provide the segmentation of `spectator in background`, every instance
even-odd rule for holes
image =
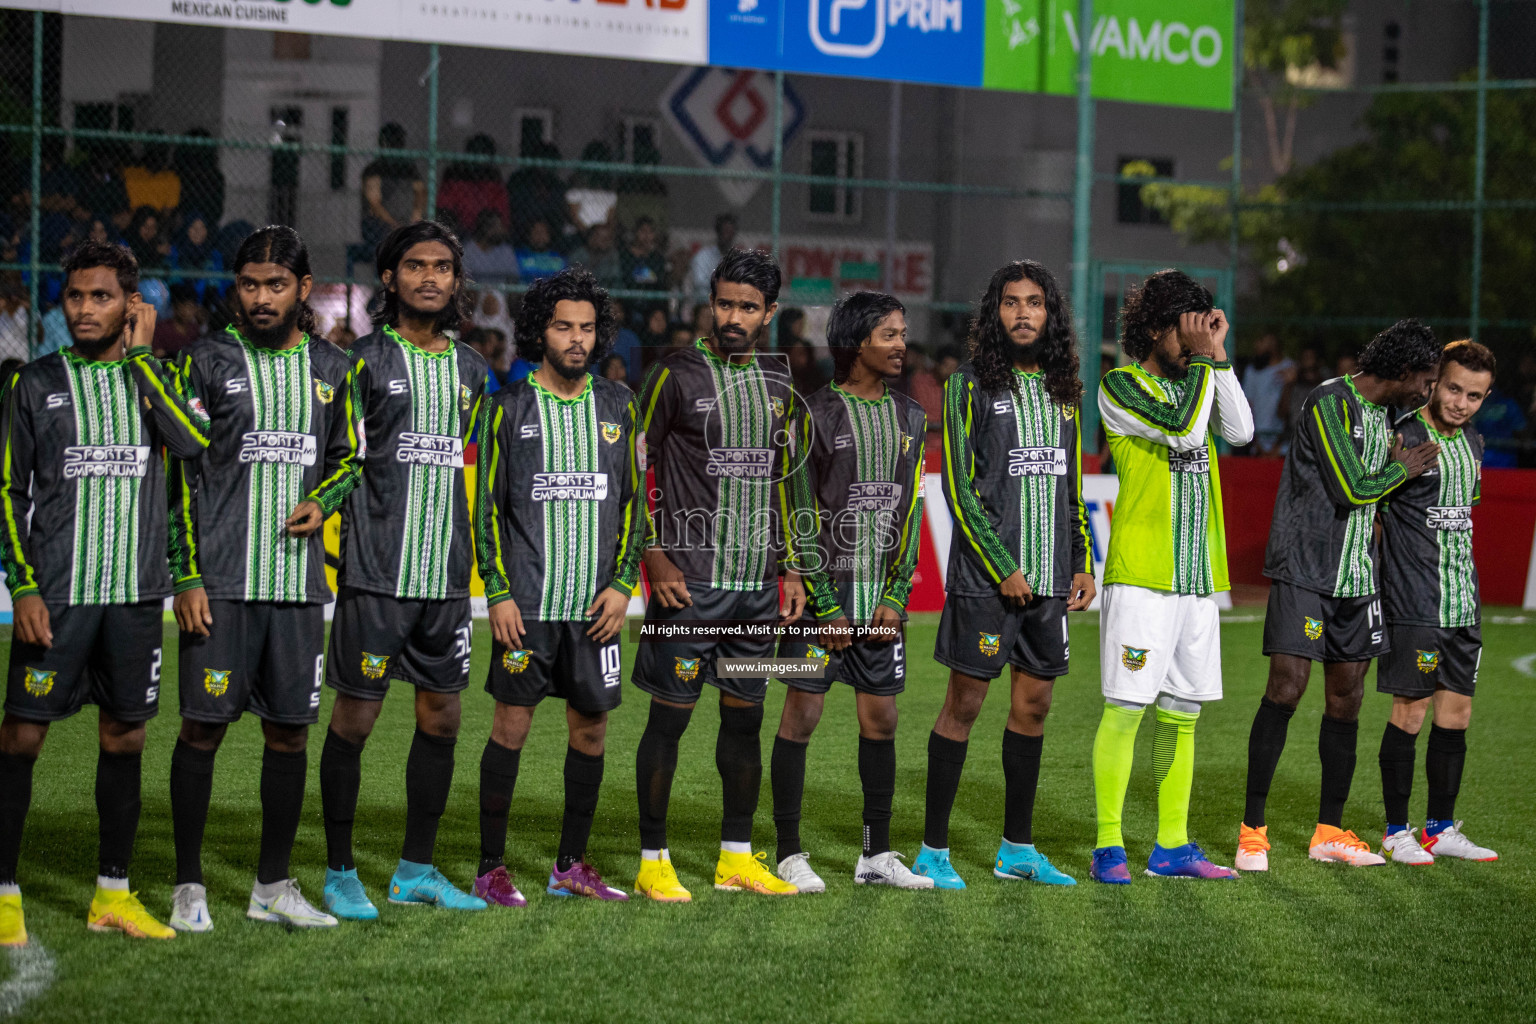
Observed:
[[[518,255],[508,241],[506,222],[502,214],[493,209],[482,209],[474,223],[473,235],[464,246],[463,266],[470,279],[476,282],[500,285],[518,282],[519,278]],[[505,194],[498,178],[494,183],[505,200]]]
[[[521,165],[506,179],[511,213],[511,225],[514,235],[526,236],[535,222],[544,221],[553,245],[554,239],[563,238],[568,213],[565,200],[566,185],[551,168]],[[526,135],[520,145],[520,157],[556,161],[561,159],[560,150],[551,143]]]
[[[641,346],[646,349],[659,350],[671,347],[672,343],[668,320],[665,308],[650,305],[642,314],[641,329],[639,334]]]
[[[1344,354],[1337,359],[1335,367],[1335,377],[1352,377],[1358,373],[1358,358],[1352,354]]]
[[[189,283],[177,283],[170,286],[169,292],[173,317],[167,320],[157,320],[152,342],[155,355],[163,359],[177,357],[182,350],[190,346],[205,334],[198,294]]]
[[[729,212],[716,215],[714,227],[715,235],[714,243],[700,247],[694,254],[690,262],[685,287],[687,296],[696,301],[706,301],[709,295],[711,277],[722,256],[734,246],[738,227],[736,217]]]
[[[1518,400],[1505,392],[1495,383],[1477,414],[1473,417],[1472,424],[1482,435],[1485,443],[1483,462],[1484,468],[1516,468],[1519,464],[1519,437],[1528,425]]]
[[[68,332],[62,304],[55,306],[42,317],[42,338],[34,354],[34,359],[72,346],[73,342]]]
[[[472,231],[477,231],[482,217],[488,213],[498,216],[502,225],[502,235],[504,241],[511,216],[507,192],[501,180],[498,166],[487,159],[452,164],[445,170],[437,201],[439,213],[450,213],[459,225]],[[476,133],[465,142],[465,154],[491,159],[497,153],[494,141],[488,134]]]
[[[219,166],[219,151],[214,145],[189,144],[178,147],[175,154],[175,164],[181,180],[181,209],[200,212],[206,219],[210,231],[222,221],[225,212],[226,190],[226,178]],[[212,139],[211,132],[201,127],[189,129],[186,136],[203,139]]]
[[[631,381],[637,381],[641,376],[643,368],[641,364],[642,360],[641,343],[638,335],[629,324],[628,316],[621,301],[610,296],[610,306],[615,322],[618,326],[611,354],[624,360]]]
[[[797,342],[810,342],[805,338],[806,324],[806,315],[803,309],[796,307],[787,307],[782,310],[777,320],[777,348],[786,351]]]
[[[665,291],[667,286],[667,267],[665,258],[658,246],[659,240],[655,223],[649,216],[642,216],[635,222],[632,240],[620,255],[621,275],[621,286],[626,289]]]
[[[483,288],[473,295],[473,321],[475,326],[489,328],[499,331],[510,342],[515,336],[515,327],[511,317],[506,295],[495,288]]]
[[[156,210],[148,206],[141,206],[134,213],[128,229],[127,243],[137,260],[141,272],[161,270],[168,266],[171,247],[162,234],[160,217]],[[162,276],[141,277],[139,290],[143,299],[155,307],[159,317],[169,317],[171,305],[168,287]]]
[[[685,348],[691,345],[694,340],[690,326],[682,323],[672,323],[669,327],[669,347],[678,348]]]
[[[181,233],[170,250],[168,263],[171,268],[182,272],[195,271],[221,273],[224,269],[224,262],[210,230],[208,220],[195,211],[186,215]],[[218,278],[192,277],[183,279],[195,290],[197,301],[207,304],[220,299],[227,291],[226,282]]]
[[[1321,357],[1315,348],[1307,347],[1300,352],[1286,384],[1281,403],[1287,427],[1287,442],[1282,446],[1288,450],[1289,439],[1296,431],[1307,396],[1324,381],[1324,373]]]
[[[568,228],[576,245],[593,228],[599,225],[616,226],[617,194],[610,171],[579,168],[572,174],[564,197],[568,214]],[[583,150],[580,157],[583,162],[600,163],[613,163],[613,154],[605,143],[593,140]]]
[[[365,167],[362,173],[361,241],[371,257],[378,245],[389,232],[399,225],[422,219],[426,205],[426,185],[415,164],[402,157],[381,155]],[[398,123],[390,122],[381,127],[378,134],[378,146],[382,149],[404,149],[407,141],[406,131]]]
[[[694,337],[698,339],[708,337],[713,327],[713,314],[711,305],[706,301],[696,303],[693,312],[692,321]]]
[[[19,280],[11,279],[0,286],[0,359],[19,359],[24,363],[32,356],[28,335],[29,325],[28,304]],[[0,384],[8,383],[10,374],[0,374]]]
[[[87,147],[87,170],[81,177],[79,201],[93,217],[111,226],[119,238],[127,231],[131,213],[127,191],[112,155],[113,145],[104,141],[95,141]]]
[[[799,338],[794,338],[786,345],[781,342],[781,347],[785,353],[795,389],[801,396],[809,396],[827,385],[829,379],[818,364],[814,348],[809,341]]]
[[[519,274],[522,280],[530,282],[553,276],[566,268],[566,260],[553,246],[553,234],[550,226],[545,220],[536,220],[530,225],[523,244],[515,250]]]
[[[628,384],[628,371],[624,359],[617,354],[611,354],[604,360],[601,370],[601,376],[608,379]]]
[[[588,230],[585,243],[571,255],[570,263],[585,266],[605,288],[621,287],[623,274],[621,260],[615,244],[615,235],[613,225],[601,222]]]
[[[640,219],[648,217],[660,236],[666,235],[668,207],[666,186],[658,175],[648,170],[639,170],[621,177],[618,183],[617,217],[620,234],[627,237],[633,233]],[[659,163],[659,154],[652,143],[641,141],[636,143],[631,162],[638,168],[649,168]]]
[[[1266,332],[1255,341],[1252,355],[1242,373],[1242,387],[1253,413],[1254,437],[1250,451],[1254,455],[1272,456],[1281,454],[1287,426],[1282,401],[1286,383],[1293,369],[1293,364],[1281,354],[1278,337],[1273,332]]]
[[[146,207],[167,215],[173,213],[181,204],[182,182],[180,176],[172,166],[170,146],[162,142],[149,142],[143,146],[143,158],[138,164],[124,167],[122,176],[129,206],[136,211]],[[162,132],[150,132],[157,135]]]

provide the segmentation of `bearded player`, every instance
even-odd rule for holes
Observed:
[[[773,649],[772,635],[742,634],[739,622],[758,628],[799,618],[806,602],[803,585],[786,563],[793,555],[783,538],[794,512],[790,485],[797,400],[786,369],[757,353],[776,310],[782,273],[769,254],[736,248],[723,257],[711,277],[712,333],[690,347],[670,350],[652,370],[639,396],[644,444],[655,469],[652,528],[643,559],[651,587],[644,628],[680,630],[668,639],[641,639],[632,680],[653,699],[635,759],[642,863],[635,887],[640,894],[665,903],[690,900],[672,865],[666,842],[667,811],[680,740],[707,683],[720,691],[716,762],[722,781],[721,846],[713,883],[720,890],[791,896],[797,889],[774,875],[750,848],[762,774],[760,737],[767,676],[726,674],[719,658],[766,658]],[[784,599],[781,607],[778,584],[782,571]]]
[[[390,903],[432,905],[455,910],[484,910],[485,902],[457,888],[433,864],[436,835],[452,782],[461,692],[468,684],[471,637],[469,586],[474,553],[464,475],[464,447],[474,428],[486,377],[484,358],[455,337],[469,318],[460,242],[451,231],[436,222],[420,221],[396,228],[380,243],[375,258],[381,288],[373,316],[376,329],[351,348],[365,451],[361,481],[343,507],[339,588],[326,661],[328,683],[337,693],[321,757],[320,778],[327,844],[326,909],[341,920],[376,920],[378,913],[357,875],[352,836],[361,779],[361,755],[393,678],[414,686],[415,730],[405,765],[406,815],[402,852],[387,891]]]
[[[346,353],[315,335],[315,316],[307,301],[313,285],[307,248],[290,227],[269,225],[244,240],[233,263],[237,320],[226,332],[195,344],[183,359],[179,377],[189,399],[210,419],[210,446],[197,462],[181,462],[170,469],[170,556],[180,637],[179,682],[182,729],[171,759],[171,798],[177,869],[171,925],[185,931],[212,929],[200,861],[216,754],[230,725],[248,710],[261,719],[265,743],[260,778],[262,821],[258,866],[246,916],[291,927],[335,927],[337,919],[308,903],[288,868],[306,789],[308,727],[317,721],[324,678],[324,603],[330,600],[321,527],[357,484],[360,442],[352,369]]]
[[[1010,710],[1002,740],[1005,828],[993,865],[995,877],[1062,885],[1076,884],[1034,847],[1032,821],[1046,719],[1055,679],[1068,672],[1067,611],[1087,609],[1095,594],[1081,481],[1081,382],[1069,311],[1049,270],[1033,260],[1007,263],[993,275],[971,331],[972,358],[946,382],[944,414],[944,487],[955,526],[935,659],[951,669],[946,700],[930,736],[925,838],[912,869],[942,888],[965,888],[948,852],[948,826],[972,729],[993,678],[1010,671]]]
[[[0,397],[0,496],[6,527],[0,553],[15,610],[4,718],[0,725],[0,946],[21,946],[28,942],[16,872],[35,765],[51,724],[71,716],[89,702],[98,705],[99,751],[94,784],[99,823],[98,879],[86,922],[93,931],[119,930],[136,938],[172,938],[176,933],[153,918],[129,889],[128,874],[141,809],[141,764],[148,720],[157,713],[162,661],[162,608],[172,586],[163,556],[166,518],[163,446],[181,458],[194,458],[207,446],[206,425],[182,402],[173,382],[150,351],[156,312],[138,295],[138,265],[131,252],[119,245],[87,241],[65,260],[62,305],[72,347],[27,364],[12,375]]]
[[[1352,832],[1341,827],[1355,768],[1359,710],[1369,661],[1388,652],[1389,643],[1378,588],[1378,552],[1374,534],[1378,502],[1390,491],[1433,467],[1439,447],[1431,440],[1408,448],[1392,430],[1400,412],[1422,407],[1437,375],[1441,350],[1428,326],[1408,318],[1379,333],[1360,356],[1358,373],[1323,382],[1307,397],[1283,470],[1266,552],[1264,573],[1271,579],[1262,649],[1270,659],[1268,682],[1250,733],[1246,804],[1235,865],[1239,870],[1268,871],[1266,802],[1291,718],[1306,689],[1312,661],[1323,661],[1325,702],[1318,747],[1322,770],[1318,816],[1307,854],[1313,860],[1371,867],[1385,862]]]
[[[891,295],[859,291],[836,304],[828,325],[828,342],[836,367],[835,382],[807,397],[798,435],[807,440],[801,507],[814,509],[818,519],[818,566],[807,568],[809,612],[798,624],[812,637],[788,639],[780,645],[780,658],[814,658],[825,665],[822,678],[787,677],[785,704],[772,755],[771,775],[778,840],[778,875],[804,893],[825,891],[824,881],[812,870],[799,833],[807,748],[833,680],[846,683],[854,689],[859,727],[858,764],[863,793],[863,848],[854,870],[855,883],[932,889],[932,879],[913,874],[890,847],[890,819],[896,779],[895,741],[897,696],[905,689],[905,613],[921,536],[924,412],[918,403],[891,388],[887,382],[901,374],[907,329],[904,306]]]
[[[481,858],[475,892],[501,907],[526,905],[504,863],[509,805],[535,708],[548,696],[565,700],[568,744],[564,762],[565,806],[558,847],[545,889],[550,895],[624,902],[629,896],[606,883],[585,858],[603,775],[607,714],[621,703],[620,631],[639,577],[639,560],[646,529],[633,392],[590,371],[608,355],[618,328],[606,292],[587,269],[572,268],[536,282],[524,297],[517,326],[518,354],[538,366],[528,377],[498,391],[485,411],[476,514],[481,575],[486,582],[494,644],[486,688],[495,699],[492,725],[481,763]]]
[[[1391,650],[1378,661],[1377,690],[1392,695],[1392,711],[1382,739],[1379,756],[1387,821],[1382,853],[1393,861],[1424,866],[1439,857],[1493,862],[1498,854],[1469,840],[1453,816],[1466,756],[1466,738],[1481,652],[1479,584],[1473,555],[1471,507],[1479,503],[1483,440],[1470,423],[1490,391],[1496,368],[1494,354],[1481,344],[1463,339],[1442,349],[1439,377],[1426,407],[1398,422],[1396,429],[1409,446],[1431,441],[1439,445],[1438,464],[1392,492],[1382,508],[1383,593]],[[1429,793],[1422,839],[1416,837],[1408,819],[1418,735],[1432,706],[1433,712],[1425,764]]]
[[[1179,270],[1164,270],[1148,278],[1122,309],[1122,345],[1133,364],[1112,370],[1103,379],[1098,401],[1120,486],[1106,562],[1101,611],[1101,674],[1105,704],[1093,751],[1098,834],[1090,876],[1104,883],[1127,884],[1131,881],[1121,827],[1124,800],[1131,773],[1136,733],[1148,705],[1156,703],[1153,765],[1158,797],[1158,831],[1145,871],[1150,876],[1213,879],[1235,879],[1233,870],[1212,864],[1187,832],[1194,759],[1194,730],[1204,703],[1222,698],[1220,626],[1215,593],[1229,589],[1222,498],[1214,437],[1235,445],[1246,445],[1253,437],[1252,413],[1225,351],[1228,322],[1205,288]]]

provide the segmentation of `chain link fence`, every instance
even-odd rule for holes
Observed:
[[[812,385],[830,369],[816,344],[830,302],[859,286],[891,289],[908,304],[918,373],[957,351],[971,304],[998,263],[1027,254],[1049,264],[1067,287],[1075,231],[1090,232],[1089,363],[1097,342],[1112,360],[1118,304],[1144,268],[1179,264],[1209,282],[1233,315],[1243,359],[1274,345],[1289,361],[1287,394],[1343,364],[1378,329],[1402,315],[1421,315],[1447,337],[1475,335],[1499,352],[1501,426],[1483,429],[1512,462],[1528,459],[1536,397],[1536,171],[1536,1],[1434,0],[1418,5],[1343,5],[1312,66],[1268,70],[1262,59],[1277,4],[1246,12],[1249,62],[1234,115],[1112,102],[1097,104],[1091,225],[1073,223],[1074,99],[405,43],[0,11],[0,358],[24,358],[69,344],[58,304],[60,258],[87,236],[125,241],[139,257],[170,350],[225,322],[230,258],[246,232],[268,222],[293,224],[311,245],[323,329],[339,344],[366,330],[374,245],[392,223],[436,215],[465,238],[482,342],[505,349],[519,296],[531,280],[576,261],[592,267],[623,305],[635,352],[695,337],[707,325],[707,270],[721,241],[774,247],[788,278],[778,336]]]

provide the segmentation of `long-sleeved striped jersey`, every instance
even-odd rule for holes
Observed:
[[[189,404],[209,421],[210,445],[197,461],[172,460],[168,468],[171,570],[177,592],[202,586],[213,599],[270,602],[324,603],[332,599],[324,571],[323,530],[301,539],[288,534],[284,521],[302,500],[315,500],[329,517],[357,484],[362,441],[352,369],[348,355],[326,341],[309,338],[289,350],[254,346],[233,329],[196,343],[182,358],[178,378]]]
[[[823,620],[845,614],[853,625],[867,624],[878,604],[905,611],[919,552],[923,499],[923,450],[927,420],[920,404],[890,388],[878,402],[861,398],[832,383],[806,398],[798,433],[803,439],[804,494],[796,507],[813,509],[817,522],[817,572],[805,574],[812,613]]]
[[[1377,592],[1376,547],[1373,532],[1378,501],[1408,477],[1403,465],[1389,460],[1394,416],[1391,410],[1363,399],[1348,376],[1328,380],[1313,390],[1304,403],[1293,441],[1284,463],[1265,558],[1264,575],[1313,592],[1338,597],[1363,597]]]
[[[701,340],[691,347],[672,350],[651,370],[639,398],[646,461],[655,467],[654,504],[647,546],[660,546],[689,582],[730,591],[755,591],[774,584],[787,551],[784,532],[792,522],[793,424],[798,417],[797,400],[787,368],[778,358],[758,354],[742,364],[718,356]]]
[[[943,431],[943,482],[954,524],[945,591],[962,596],[990,596],[1013,571],[1020,569],[1036,596],[1071,596],[1072,575],[1093,572],[1081,483],[1081,422],[1077,407],[1061,407],[1047,393],[1043,374],[1015,371],[1015,388],[994,393],[983,390],[969,361],[956,370],[946,382]]]
[[[551,392],[530,375],[487,397],[480,423],[475,524],[480,571],[489,604],[513,598],[524,618],[545,621],[580,621],[599,592],[609,586],[631,596],[639,580],[639,562],[646,529],[635,395],[621,383],[590,375],[581,394],[567,400]]]
[[[442,353],[427,353],[388,327],[359,339],[351,351],[364,438],[361,480],[342,508],[340,585],[406,599],[442,599],[468,596],[474,555],[464,474],[464,450],[478,417],[486,380],[486,362],[476,351],[456,340]]]
[[[1484,448],[1482,436],[1468,425],[1453,435],[1440,434],[1429,425],[1422,410],[1401,419],[1396,428],[1408,449],[1432,440],[1441,445],[1436,465],[1392,491],[1382,503],[1382,591],[1387,622],[1453,628],[1478,625],[1480,618],[1480,597],[1477,570],[1473,557],[1471,508],[1480,502],[1481,466]]]
[[[145,346],[114,362],[87,360],[69,349],[39,358],[14,372],[0,397],[0,439],[4,540],[0,552],[13,600],[36,594],[52,605],[130,604],[165,597],[172,592],[166,559],[166,492],[162,447],[183,458],[194,458],[207,446],[207,427],[178,394],[171,376]]]
[[[1188,377],[1176,381],[1151,374],[1139,365],[1116,368],[1104,377],[1099,393],[1099,406],[1120,485],[1106,560],[1104,583],[1131,585],[1175,593],[1205,595],[1229,589],[1221,485],[1214,439],[1217,434],[1234,446],[1251,442],[1255,426],[1249,405],[1229,362],[1215,363],[1199,357],[1192,359]]]

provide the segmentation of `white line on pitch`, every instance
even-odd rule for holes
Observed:
[[[11,1017],[20,1012],[27,1004],[44,994],[51,986],[54,979],[56,966],[53,957],[35,938],[27,946],[8,951],[13,974],[0,987],[0,1017]]]

